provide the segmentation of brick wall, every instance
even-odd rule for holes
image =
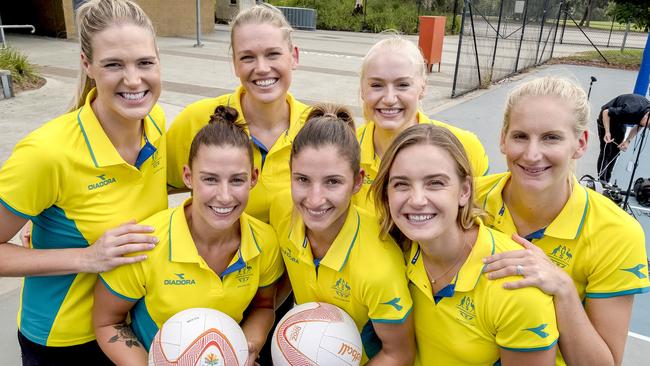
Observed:
[[[152,20],[158,36],[190,36],[196,34],[196,0],[135,0],[143,9]],[[214,28],[214,0],[200,0],[201,8],[201,27],[202,33],[210,33]],[[74,25],[74,16],[72,8],[73,0],[59,0],[63,2],[63,9],[65,17],[65,22],[68,38],[76,38],[76,31]]]

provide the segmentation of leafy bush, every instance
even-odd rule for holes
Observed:
[[[418,0],[407,1],[401,0],[366,0],[365,14],[353,15],[355,0],[271,0],[270,3],[276,6],[282,6],[312,8],[317,10],[317,28],[326,30],[361,31],[379,32],[389,29],[393,29],[408,34],[418,33],[418,10],[420,15],[434,15],[434,11],[426,11],[422,8],[418,9]],[[447,15],[447,33],[457,33],[460,28],[460,16],[457,16],[456,29],[451,30],[452,15]]]
[[[20,87],[28,84],[37,83],[40,78],[35,66],[31,63],[29,61],[27,57],[19,51],[10,47],[5,49],[0,50],[0,69],[2,69],[10,71],[12,76],[13,82]]]

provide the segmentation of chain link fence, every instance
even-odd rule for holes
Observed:
[[[554,49],[562,47],[563,54],[585,51],[599,51],[606,48],[623,49],[636,48],[643,49],[648,34],[620,25],[603,11],[594,15],[588,23],[584,18],[585,9],[562,0],[460,0],[461,27],[452,92],[452,98],[474,90],[486,87],[492,83],[526,69],[548,61],[553,55]]]
[[[529,67],[545,62],[551,57],[555,39],[561,18],[561,0],[465,0],[462,12],[462,23],[452,93],[452,97],[483,87]]]
[[[590,45],[589,40],[597,47],[602,48],[629,49],[643,49],[648,35],[648,33],[638,29],[635,29],[634,25],[624,20],[618,20],[611,16],[604,10],[599,9],[589,12],[587,8],[588,4],[585,2],[566,6],[566,11],[563,12],[556,42],[560,44],[581,45]],[[585,33],[575,32],[578,27]]]

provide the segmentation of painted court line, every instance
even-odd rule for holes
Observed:
[[[628,335],[637,339],[645,341],[650,343],[650,337],[646,336],[636,333],[630,331],[629,333],[628,331]]]

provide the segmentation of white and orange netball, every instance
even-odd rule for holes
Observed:
[[[237,323],[227,315],[217,310],[205,308],[192,308],[178,312],[165,322],[154,338],[149,351],[149,366],[203,365],[222,366],[244,366],[248,356],[247,342],[243,332]]]
[[[315,365],[342,366],[359,366],[362,356],[362,344],[359,332],[352,318],[343,310],[333,305],[326,303],[311,302],[296,306],[281,319],[274,332],[271,347],[273,362],[275,366],[294,366],[298,365],[307,366]]]

